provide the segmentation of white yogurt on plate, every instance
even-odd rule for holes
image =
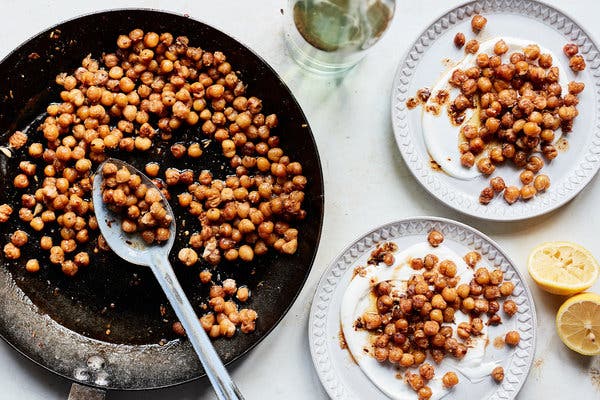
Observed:
[[[401,293],[406,292],[406,283],[412,275],[419,273],[410,267],[410,259],[423,257],[428,254],[434,254],[441,260],[452,260],[456,265],[460,283],[469,283],[473,277],[473,270],[469,268],[460,255],[443,245],[433,249],[428,243],[418,243],[395,255],[398,264],[392,267],[375,265],[366,266],[363,274],[354,276],[344,293],[341,310],[341,325],[347,347],[356,362],[367,377],[381,390],[393,400],[417,399],[417,395],[404,380],[404,368],[401,379],[395,376],[400,372],[391,362],[380,363],[366,351],[371,349],[368,330],[355,330],[354,324],[366,311],[372,308],[371,289],[380,282],[389,281]],[[427,384],[432,390],[432,400],[438,400],[445,396],[449,391],[442,386],[441,379],[445,371],[455,371],[471,382],[477,382],[489,376],[496,364],[483,361],[488,340],[487,327],[485,325],[481,336],[473,337],[466,355],[462,360],[456,360],[449,356],[439,365],[435,366],[435,377]],[[456,339],[456,326],[462,322],[470,322],[469,317],[458,310],[455,314],[455,323],[451,324]],[[428,357],[428,362],[434,364]]]
[[[476,54],[468,54],[457,64],[444,73],[431,90],[431,95],[428,101],[422,106],[422,125],[424,141],[429,154],[445,173],[455,178],[465,180],[473,179],[481,175],[476,167],[466,168],[461,165],[460,158],[461,154],[458,150],[460,127],[470,122],[477,109],[466,109],[464,122],[458,127],[453,124],[446,111],[446,106],[442,106],[439,115],[426,111],[428,107],[441,108],[432,101],[439,91],[443,90],[449,93],[450,102],[460,93],[460,89],[452,86],[448,82],[454,70],[459,69],[465,70],[476,65]],[[501,57],[504,63],[513,52],[522,52],[525,46],[533,43],[524,39],[509,37],[496,37],[491,39],[481,42],[478,53],[493,54],[494,45],[500,40],[504,40],[509,47],[509,51]],[[551,54],[553,61],[553,65],[558,67],[560,71],[566,71],[569,67],[565,64],[566,58],[540,46],[541,54]],[[566,83],[564,79],[564,74],[559,74],[559,81],[564,93],[568,92]],[[561,138],[561,132],[556,132],[555,143]]]

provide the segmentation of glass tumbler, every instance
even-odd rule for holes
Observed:
[[[303,67],[311,71],[323,74],[335,74],[343,72],[353,67],[363,58],[367,50],[379,40],[390,25],[395,9],[395,0],[288,0],[288,6],[286,11],[285,32],[287,46],[294,60]]]

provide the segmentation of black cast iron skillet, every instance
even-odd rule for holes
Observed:
[[[33,361],[62,376],[85,385],[106,389],[131,390],[153,389],[179,384],[203,376],[203,372],[189,343],[176,337],[171,330],[174,315],[152,274],[147,268],[129,265],[109,252],[94,254],[92,264],[73,278],[65,277],[59,269],[49,263],[45,252],[39,250],[39,240],[31,240],[22,251],[24,256],[15,263],[0,256],[0,335],[16,349]],[[14,130],[27,128],[31,143],[40,133],[35,131],[50,101],[59,101],[59,91],[54,79],[59,72],[75,70],[87,53],[98,59],[104,52],[114,52],[116,37],[135,28],[188,36],[191,44],[212,51],[221,50],[248,85],[247,93],[263,99],[265,113],[277,113],[281,122],[275,132],[281,137],[281,146],[291,158],[301,162],[308,180],[305,205],[309,217],[299,225],[300,236],[298,252],[292,257],[271,253],[254,261],[251,265],[221,264],[213,272],[221,279],[232,277],[250,288],[252,295],[249,305],[260,313],[256,332],[246,335],[240,333],[231,339],[217,339],[215,345],[224,362],[229,363],[243,355],[269,333],[288,310],[305,282],[317,251],[323,218],[323,183],[320,162],[315,142],[305,116],[290,91],[273,70],[260,57],[231,37],[203,23],[181,16],[158,11],[137,9],[101,12],[70,20],[41,33],[19,47],[0,63],[0,143],[5,143]],[[149,160],[198,171],[208,167],[219,179],[233,173],[217,145],[210,143],[201,158],[193,164],[174,159],[168,150],[169,144],[148,155],[122,158],[141,169]],[[25,153],[26,148],[13,153],[12,158],[0,153],[0,204],[9,201],[16,209],[11,222],[0,225],[0,241],[5,244],[14,230],[20,228],[30,231],[16,216],[21,192],[12,188],[12,180]],[[190,300],[200,314],[200,304],[207,299],[207,287],[200,286],[198,272],[208,265],[186,268],[179,265],[176,272]],[[195,232],[198,223],[176,208],[180,244],[187,243],[185,232]],[[42,268],[39,274],[29,274],[23,269],[26,259],[37,257],[41,262]],[[198,135],[199,127],[178,132],[177,140],[185,142]],[[177,243],[171,255],[173,263],[179,247]]]

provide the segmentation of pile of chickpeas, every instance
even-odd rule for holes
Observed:
[[[419,375],[406,371],[407,382],[417,393],[420,399],[430,399],[432,390],[426,385],[434,376],[434,367],[425,362],[428,352],[437,365],[448,355],[461,360],[468,351],[467,343],[471,337],[481,335],[485,325],[498,325],[503,321],[498,313],[501,307],[510,318],[518,312],[518,306],[514,301],[506,298],[514,291],[514,283],[504,280],[503,272],[499,269],[489,270],[483,267],[476,268],[472,282],[460,283],[456,264],[449,260],[440,260],[434,254],[428,254],[421,258],[410,259],[410,268],[420,272],[411,276],[407,283],[406,293],[401,294],[394,290],[391,282],[383,281],[374,286],[373,293],[376,299],[376,311],[366,311],[356,323],[355,328],[369,330],[373,345],[371,355],[380,362],[389,362],[404,368],[419,367]],[[466,254],[464,259],[469,267],[475,269],[481,258],[480,254],[474,251]],[[427,238],[432,247],[440,246],[444,238],[439,231],[431,231]],[[506,334],[504,342],[513,347],[519,343],[520,337],[518,331],[511,331]],[[452,372],[445,375],[442,380],[444,386],[449,389],[458,383],[458,376]],[[462,322],[453,328],[456,311],[471,316],[471,322]],[[502,366],[494,370],[492,378],[499,383]]]
[[[207,141],[216,141],[235,173],[223,180],[215,179],[210,171],[180,170],[149,162],[145,171],[168,199],[175,198],[200,224],[200,230],[189,232],[189,244],[179,251],[179,259],[187,266],[195,265],[201,257],[214,266],[223,260],[248,262],[272,249],[285,254],[294,254],[298,247],[298,231],[293,225],[307,216],[303,206],[307,178],[302,173],[302,165],[285,154],[274,131],[278,124],[277,115],[263,113],[261,99],[246,95],[246,86],[221,51],[210,52],[190,45],[187,37],[134,30],[117,38],[117,51],[104,54],[100,61],[87,56],[73,74],[61,73],[55,82],[62,87],[60,102],[50,104],[38,133],[15,132],[9,139],[9,145],[16,150],[27,145],[26,158],[19,166],[21,171],[14,178],[14,187],[22,192],[21,204],[0,204],[0,222],[8,222],[15,206],[20,220],[30,226],[29,238],[39,240],[41,249],[49,252],[50,263],[60,265],[66,275],[72,276],[90,263],[90,255],[77,249],[88,243],[95,244],[94,251],[110,250],[99,231],[91,200],[92,172],[109,156],[128,156],[148,152],[163,142],[173,141],[170,151],[174,157],[194,160],[201,157]],[[120,206],[124,194],[127,212],[131,212],[123,227],[127,231],[140,231],[148,242],[167,240],[166,219],[153,226],[144,219],[157,218],[159,203],[149,204],[147,196],[158,194],[149,189],[142,200],[136,192],[137,181],[117,179],[124,171],[115,171],[115,185],[105,192],[105,202]],[[177,139],[178,129],[185,126],[198,126],[198,135],[186,144]],[[3,249],[8,259],[16,259],[21,256],[17,238]],[[41,269],[38,260],[27,260],[27,271],[35,272]],[[139,204],[144,202],[150,212],[146,214]],[[244,330],[250,331],[253,325],[248,322]]]
[[[107,162],[102,167],[102,200],[116,213],[122,216],[121,223],[121,229],[127,233],[139,233],[144,241],[148,244],[167,241],[170,237],[170,225],[174,221],[162,202],[162,195],[158,189],[144,184],[140,175],[131,172],[123,165],[120,169],[115,163]]]
[[[493,178],[489,186],[483,189],[479,198],[480,204],[489,204],[500,192],[509,205],[520,199],[529,200],[550,187],[550,177],[539,173],[545,164],[558,156],[558,151],[554,144],[555,133],[559,128],[564,133],[571,132],[574,121],[578,114],[577,106],[579,102],[578,96],[586,86],[581,82],[568,82],[568,93],[563,93],[559,81],[559,68],[554,66],[551,54],[542,54],[539,46],[535,44],[525,46],[522,52],[511,52],[508,62],[503,62],[502,57],[509,52],[509,46],[501,39],[494,45],[494,54],[477,53],[480,48],[475,38],[465,44],[465,35],[459,32],[454,39],[455,45],[460,48],[464,45],[467,53],[476,54],[476,65],[465,70],[455,69],[449,81],[451,85],[460,89],[461,93],[450,103],[449,112],[455,116],[464,115],[465,110],[478,107],[481,127],[467,123],[460,128],[463,140],[459,145],[461,164],[469,169],[475,165],[482,174],[488,176],[494,173],[497,166],[510,159],[517,168],[524,169],[520,175],[521,186],[507,186],[501,177]],[[570,43],[564,46],[563,50],[573,71],[578,72],[585,69],[585,60],[578,53],[578,45]],[[487,20],[483,16],[476,14],[471,21],[473,32],[478,33],[485,28]]]
[[[249,300],[250,292],[246,286],[238,287],[236,281],[232,279],[227,279],[222,282],[222,285],[211,285],[209,293],[210,298],[208,306],[211,309],[200,318],[200,323],[211,338],[226,337],[232,337],[236,332],[238,325],[242,333],[252,333],[255,329],[255,322],[258,316],[255,310],[247,308],[238,309],[238,305],[233,301],[233,297],[242,304]],[[174,332],[181,336],[185,335],[185,330],[180,322],[175,322],[172,327]],[[205,283],[210,283],[212,280],[212,274],[207,270],[203,270],[200,274],[201,280]]]

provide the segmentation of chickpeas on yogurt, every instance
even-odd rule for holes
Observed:
[[[370,283],[370,296],[374,299],[373,306],[366,309],[352,325],[352,329],[367,331],[371,347],[360,347],[380,363],[389,363],[395,366],[405,378],[406,382],[418,396],[436,375],[436,367],[426,361],[428,355],[439,365],[446,357],[455,359],[455,365],[460,368],[460,362],[474,346],[474,338],[488,339],[483,337],[487,325],[501,325],[503,318],[511,318],[519,312],[515,301],[509,298],[515,289],[515,284],[505,279],[505,273],[500,269],[489,269],[478,264],[483,261],[482,255],[475,251],[470,251],[464,256],[465,264],[475,270],[471,281],[461,282],[457,273],[457,266],[452,260],[442,259],[430,254],[406,261],[408,265],[415,273],[408,278],[402,290],[395,280],[377,282],[376,276],[366,275]],[[395,252],[397,245],[391,242],[377,244],[369,260],[380,268],[394,268],[385,264],[380,254],[385,250]],[[445,389],[450,389],[459,384],[458,375],[450,370],[439,379]],[[428,244],[434,248],[440,245],[444,239],[443,233],[433,230],[427,236]],[[508,331],[505,337],[505,343],[513,347],[519,343],[520,337],[518,331]],[[455,322],[457,313],[461,313],[468,317],[466,321]],[[500,370],[496,369],[491,373],[493,379],[500,379]],[[413,372],[410,368],[418,368],[418,374]]]

